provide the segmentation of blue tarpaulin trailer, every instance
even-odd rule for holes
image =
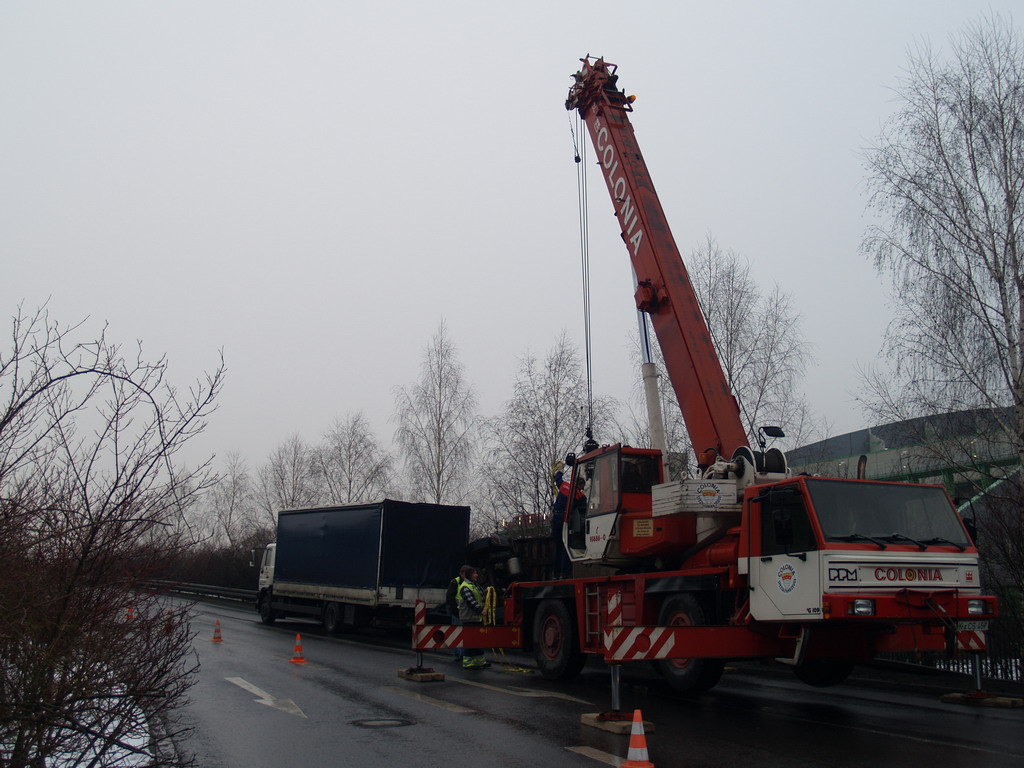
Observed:
[[[462,564],[469,533],[469,507],[385,500],[366,504],[280,511],[276,542],[268,545],[262,561],[257,607],[264,622],[271,623],[280,618],[299,616],[320,620],[331,633],[346,625],[403,626],[409,624],[417,599],[432,605],[443,603],[447,586]]]

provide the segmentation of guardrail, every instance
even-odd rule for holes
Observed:
[[[240,602],[247,602],[254,603],[257,596],[257,591],[208,585],[187,583],[163,580],[155,580],[148,582],[152,587],[160,591],[171,592],[178,594],[200,597],[209,597]]]

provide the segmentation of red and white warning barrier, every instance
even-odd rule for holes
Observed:
[[[463,627],[448,625],[423,625],[414,627],[413,648],[419,650],[428,650],[446,648],[457,648],[464,647],[463,636]]]
[[[521,648],[523,644],[520,627],[488,626],[477,624],[466,625],[426,624],[426,604],[418,600],[414,614],[414,624],[412,628],[412,646],[414,650],[427,650],[465,648]]]
[[[986,650],[986,640],[984,631],[961,631],[956,634],[958,650],[971,651],[982,651]]]
[[[622,618],[623,614],[622,607],[622,594],[621,590],[615,590],[610,593],[607,604],[607,625],[613,627],[618,627],[622,626]]]
[[[651,660],[671,658],[675,645],[675,636],[671,628],[651,626],[630,628],[614,627],[604,630],[605,661],[614,662],[641,660]]]

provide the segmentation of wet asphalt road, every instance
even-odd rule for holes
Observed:
[[[577,680],[564,684],[549,683],[539,676],[494,666],[483,671],[464,671],[444,656],[427,654],[426,663],[447,674],[444,683],[413,683],[396,674],[416,661],[406,639],[374,636],[328,637],[316,625],[295,620],[264,627],[253,612],[241,607],[201,604],[195,607],[196,650],[201,668],[183,720],[194,729],[190,738],[176,745],[205,768],[358,766],[364,768],[479,766],[616,766],[626,755],[630,738],[580,725],[580,715],[610,708],[608,671],[593,659]],[[831,689],[809,689],[782,669],[743,666],[727,675],[715,690],[691,699],[670,692],[646,664],[623,671],[622,709],[640,708],[655,729],[647,734],[648,757],[658,768],[846,766],[983,766],[993,768],[1024,765],[1024,709],[984,709],[941,703],[940,694],[962,688],[963,682],[909,677],[897,684],[869,671],[858,675],[858,682]],[[292,664],[296,632],[301,632],[305,665]],[[221,621],[223,643],[211,642],[216,619]]]

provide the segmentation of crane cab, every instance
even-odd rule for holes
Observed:
[[[577,459],[573,468],[563,541],[573,564],[636,564],[681,552],[695,540],[695,521],[691,518],[656,518],[652,512],[652,489],[665,481],[661,451],[614,444],[592,451]]]

